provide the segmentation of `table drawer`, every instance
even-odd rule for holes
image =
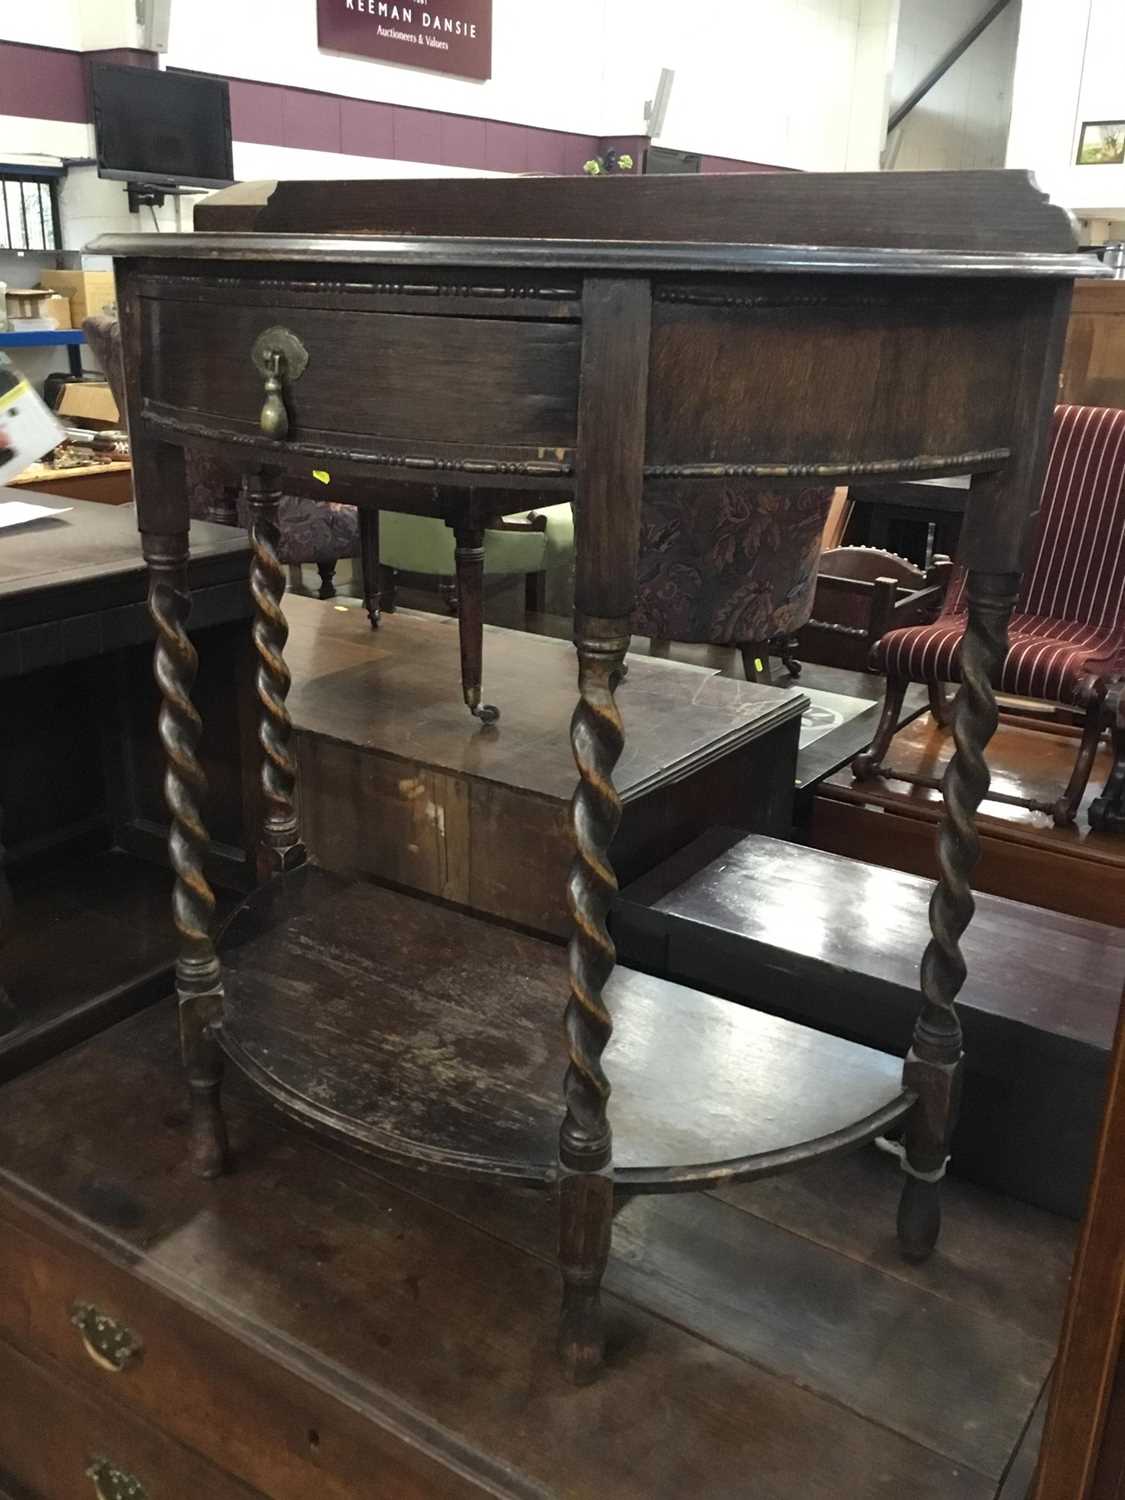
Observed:
[[[576,437],[580,328],[576,323],[352,311],[295,305],[247,306],[178,297],[141,297],[142,393],[150,411],[183,413],[221,432],[256,435],[265,396],[264,377],[251,358],[256,341],[266,331],[281,327],[297,338],[307,354],[307,364],[297,378],[282,381],[292,440],[362,450],[395,444],[411,445],[420,460],[436,445],[528,450],[555,459],[555,450],[572,448]]]
[[[400,1413],[390,1400],[323,1363],[310,1368],[313,1356],[258,1334],[254,1342],[239,1336],[236,1310],[210,1307],[204,1312],[136,1277],[83,1244],[50,1230],[29,1232],[9,1222],[0,1223],[0,1338],[95,1400],[120,1405],[273,1500],[354,1500],[360,1496],[451,1500],[502,1493],[486,1460],[480,1460],[484,1480],[473,1478],[478,1456],[446,1435]],[[165,1496],[226,1494],[207,1488],[157,1491]],[[90,1309],[84,1331],[74,1322],[77,1309]]]
[[[72,1382],[22,1356],[5,1343],[0,1344],[0,1468],[39,1500],[118,1500],[118,1496],[136,1500],[251,1500],[261,1493],[245,1486],[114,1402],[95,1399]]]

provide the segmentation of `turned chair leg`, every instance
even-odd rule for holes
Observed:
[[[462,684],[464,700],[471,713],[484,724],[496,723],[500,716],[499,708],[482,703],[484,534],[483,528],[457,523],[455,527],[456,593],[459,603],[458,615]]]
[[[325,561],[316,564],[321,583],[318,593],[318,598],[322,600],[334,599],[337,595],[335,584],[336,560]]]
[[[781,636],[771,643],[775,652],[789,676],[795,679],[800,677],[802,670],[802,664],[795,654],[799,644],[798,637],[794,636]]]
[[[380,563],[380,526],[378,510],[359,508],[358,515],[360,549],[359,553],[363,604],[373,630],[380,626],[381,585],[385,572]]]
[[[952,711],[956,693],[947,693],[944,684],[936,681],[931,681],[927,683],[930,713],[934,721],[940,728],[948,728],[952,721]]]
[[[1052,807],[1052,818],[1057,827],[1066,827],[1074,822],[1091,773],[1104,725],[1104,698],[1097,696],[1087,704],[1082,735],[1074,766],[1065,791]]]
[[[1091,828],[1097,831],[1125,833],[1125,683],[1115,689],[1110,705],[1109,714],[1112,730],[1113,764],[1102,791],[1090,806],[1088,817]]]
[[[908,684],[908,679],[888,676],[880,719],[872,742],[868,750],[857,755],[850,764],[853,775],[859,781],[874,779],[882,773],[884,760],[897,729]]]

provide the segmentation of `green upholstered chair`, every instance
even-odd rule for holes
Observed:
[[[533,614],[544,610],[546,580],[549,574],[570,568],[574,554],[574,523],[570,503],[566,502],[517,513],[486,529],[484,545],[484,577],[521,576],[526,579],[526,607]],[[379,561],[383,576],[377,581],[381,608],[393,610],[396,585],[413,575],[437,578],[451,613],[457,611],[455,540],[452,530],[442,520],[384,510],[379,517]],[[370,596],[365,577],[365,600]]]
[[[483,591],[485,576],[523,576],[527,612],[543,612],[546,602],[546,582],[549,574],[570,569],[574,554],[574,525],[570,502],[514,513],[491,522],[482,530],[454,529],[439,518],[364,509],[359,511],[360,551],[364,604],[373,628],[379,624],[381,610],[393,611],[399,579],[435,581],[451,612],[459,616],[462,688],[466,705],[481,722],[492,723],[499,717],[499,710],[481,701],[483,642]]]

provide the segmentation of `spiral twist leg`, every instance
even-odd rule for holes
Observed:
[[[569,1063],[564,1083],[566,1112],[560,1135],[560,1266],[564,1285],[559,1347],[566,1371],[579,1383],[595,1377],[604,1355],[604,1336],[600,1304],[600,1285],[608,1257],[612,1214],[612,1142],[607,1110],[610,1087],[601,1062],[613,1025],[602,994],[615,962],[615,949],[607,928],[608,909],[618,885],[609,861],[609,848],[621,818],[621,802],[611,776],[624,744],[623,727],[614,697],[628,643],[627,621],[580,620],[578,641],[580,698],[571,724],[571,739],[580,778],[571,813],[576,852],[567,890],[574,930],[569,949],[570,995],[565,1018]]]
[[[182,1055],[191,1095],[191,1161],[194,1172],[203,1177],[217,1176],[225,1167],[227,1143],[220,1102],[221,1056],[210,1027],[221,1019],[223,995],[220,967],[211,938],[215,899],[202,867],[209,842],[200,811],[207,783],[197,752],[202,725],[190,696],[197,669],[197,655],[184,627],[191,604],[185,575],[188,555],[187,533],[168,536],[144,535],[144,549],[149,568],[148,608],[156,630],[154,672],[162,697],[158,726],[166,763],[164,793],[171,820],[169,851],[175,879],[172,901],[174,923],[179,936],[176,977]]]
[[[941,784],[945,809],[938,840],[939,878],[930,902],[931,936],[921,964],[922,1006],[904,1071],[904,1084],[918,1094],[917,1102],[907,1119],[903,1165],[906,1173],[897,1225],[903,1255],[922,1260],[932,1251],[940,1231],[940,1185],[948,1159],[948,1146],[957,1117],[962,1063],[962,1034],[955,1003],[967,973],[959,942],[976,908],[969,880],[981,852],[974,814],[989,789],[990,775],[983,753],[998,724],[993,684],[1007,651],[1006,630],[1019,576],[970,572],[968,580],[968,618],[961,654],[962,683],[953,708],[954,753]]]
[[[284,570],[278,558],[280,492],[256,478],[247,482],[247,496],[251,520],[250,533],[253,555],[249,580],[254,604],[253,641],[258,658],[256,684],[260,704],[259,739],[263,753],[262,776],[265,816],[259,851],[259,876],[263,880],[305,862],[305,851],[299,835],[295,800],[296,766],[291,744],[291,721],[286,704],[291,678],[283,655],[289,629],[281,605],[285,587]]]

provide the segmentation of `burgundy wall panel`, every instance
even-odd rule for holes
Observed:
[[[524,173],[528,172],[528,129],[522,126],[493,121],[485,121],[485,167],[490,170],[503,172]]]
[[[393,122],[394,140],[394,155],[395,159],[442,165],[441,140],[442,115],[436,112],[395,106]]]
[[[232,133],[235,141],[503,172],[578,175],[584,163],[609,144],[631,151],[639,164],[643,143],[640,138],[598,138],[456,114],[411,108],[249,80],[230,79]],[[82,123],[90,119],[85,73],[88,61],[111,54],[86,54],[0,41],[0,114]],[[787,169],[705,155],[702,160],[703,172],[755,172]]]
[[[90,118],[82,54],[0,41],[0,114],[85,124]]]
[[[283,91],[282,108],[284,135],[283,144],[288,147],[339,153],[341,149],[341,98],[337,96],[285,87]]]
[[[341,149],[345,154],[364,155],[388,159],[394,159],[394,107],[387,104],[343,97],[340,102],[341,112]]]
[[[230,82],[230,97],[232,133],[235,140],[268,145],[279,145],[284,141],[283,104],[284,90],[271,86],[237,79]]]
[[[440,154],[442,164],[470,168],[480,168],[485,164],[487,123],[482,119],[457,115],[442,115],[440,127]]]
[[[528,142],[527,171],[538,174],[559,175],[566,173],[567,147],[567,137],[565,133],[538,129],[530,132]]]

